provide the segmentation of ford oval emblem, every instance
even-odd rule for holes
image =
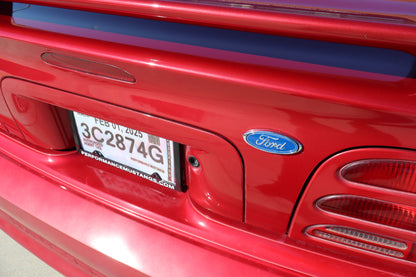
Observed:
[[[255,148],[269,153],[276,154],[288,155],[297,153],[302,150],[302,145],[298,142],[288,137],[281,134],[276,133],[267,131],[261,131],[253,130],[244,134],[244,140],[250,145]]]

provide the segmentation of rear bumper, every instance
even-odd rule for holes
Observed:
[[[2,155],[0,159],[0,167],[5,174],[0,185],[0,201],[2,228],[9,234],[36,254],[43,258],[64,273],[76,273],[68,269],[75,267],[89,275],[129,276],[141,273],[154,276],[181,276],[186,275],[223,274],[243,271],[249,275],[261,272],[266,273],[264,269],[251,265],[213,249],[208,248],[204,245],[198,245],[177,236],[173,233],[144,223],[134,217],[119,213],[101,204],[67,190],[62,186],[41,175],[30,171]],[[53,256],[60,259],[49,259]]]
[[[81,192],[72,191],[56,180],[52,180],[45,174],[32,170],[11,157],[13,152],[24,146],[16,142],[5,142],[9,139],[0,135],[1,145],[8,145],[8,150],[1,149],[0,166],[3,172],[0,187],[0,226],[12,237],[64,274],[72,276],[82,274],[96,276],[136,276],[140,273],[153,276],[227,275],[237,273],[248,276],[260,273],[265,276],[272,275],[277,273],[286,275],[288,271],[284,269],[275,269],[250,261],[237,253],[232,254],[226,248],[213,246],[202,239],[198,240],[192,234],[187,235],[172,230],[172,226],[163,226],[167,222],[151,223],[139,214],[129,214],[109,205],[105,205],[100,201],[95,201]]]
[[[58,270],[68,276],[136,276],[141,274],[155,276],[221,276],[238,274],[240,276],[292,276],[307,275],[332,276],[343,267],[343,276],[365,271],[368,274],[380,274],[377,270],[367,268],[360,265],[309,251],[303,246],[297,246],[283,237],[268,238],[253,234],[248,230],[234,228],[211,221],[201,221],[199,228],[177,223],[144,210],[136,210],[94,197],[86,191],[71,188],[71,184],[66,184],[57,179],[51,179],[47,172],[40,172],[35,168],[18,160],[16,154],[26,151],[26,156],[38,152],[4,135],[0,135],[0,168],[3,173],[0,185],[0,227],[17,241]],[[193,210],[196,217],[201,216],[188,201],[189,209]]]

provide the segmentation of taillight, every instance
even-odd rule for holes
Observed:
[[[403,258],[408,255],[411,245],[405,242],[371,233],[352,228],[340,226],[311,226],[305,231],[310,235],[325,240],[352,247],[398,258]]]
[[[319,199],[316,204],[322,210],[347,216],[373,222],[412,231],[416,231],[416,208],[406,206],[388,202],[358,196],[348,195],[338,195],[334,196],[329,196]]]
[[[324,162],[311,179],[301,199],[289,232],[289,237],[297,240],[314,243],[325,249],[341,252],[357,257],[363,258],[362,262],[371,261],[394,261],[390,258],[396,258],[396,265],[416,262],[416,152],[405,150],[377,148],[352,150],[338,155]]]
[[[341,176],[349,181],[369,185],[371,185],[388,188],[410,192],[416,192],[416,162],[397,160],[364,160],[351,163],[344,167],[341,171]]]

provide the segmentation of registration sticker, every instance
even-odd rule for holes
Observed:
[[[80,113],[73,112],[73,126],[79,152],[84,155],[126,171],[174,190],[182,191],[179,166],[179,145],[175,142],[114,123]]]

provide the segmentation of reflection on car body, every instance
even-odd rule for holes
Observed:
[[[22,245],[67,276],[182,276],[199,275],[324,276],[362,274],[368,276],[413,275],[415,268],[415,244],[416,140],[413,130],[416,123],[414,92],[416,68],[416,11],[414,3],[406,1],[290,1],[156,1],[26,1],[22,3],[0,1],[1,86],[0,113],[0,227]]]

